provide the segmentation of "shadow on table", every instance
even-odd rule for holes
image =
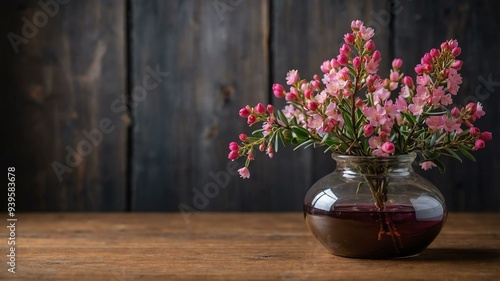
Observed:
[[[499,259],[500,261],[500,250],[494,249],[461,249],[439,248],[431,248],[424,251],[418,256],[412,259],[415,261],[465,261],[473,262],[488,261]]]

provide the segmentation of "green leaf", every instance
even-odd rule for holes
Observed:
[[[460,144],[459,147],[460,152],[466,157],[470,160],[474,162],[476,162],[476,159],[470,154],[468,150],[470,149],[466,146],[462,144]]]
[[[416,122],[416,120],[414,116],[407,112],[402,112],[402,113],[407,120],[412,124],[410,125],[414,125]]]
[[[447,148],[445,149],[450,156],[455,159],[461,163],[463,162],[461,158],[460,158],[456,152],[449,148]]]
[[[441,174],[445,173],[446,169],[443,163],[439,160],[437,159],[433,159],[435,160],[432,160],[437,166]]]
[[[279,152],[278,151],[279,138],[278,134],[276,134],[273,136],[275,139],[274,144],[274,148],[275,152]]]
[[[294,151],[301,147],[306,146],[306,147],[303,148],[307,148],[307,144],[308,145],[310,145],[314,143],[315,142],[311,139],[309,139],[301,143],[294,148]]]
[[[286,117],[281,110],[277,110],[279,120],[280,119],[288,128],[289,124],[288,121]]]
[[[438,112],[424,112],[424,115],[431,116],[439,116],[447,114],[447,112],[445,111],[442,111]]]
[[[282,130],[279,130],[277,133],[284,147],[286,147],[286,141],[284,136]]]
[[[263,129],[259,129],[252,132],[253,137],[254,136],[261,136],[263,131],[265,130]]]
[[[308,130],[301,127],[295,126],[297,127],[292,127],[292,132],[296,134],[297,138],[302,139],[308,139],[310,136],[310,132]]]
[[[355,77],[356,75],[355,71],[353,67],[349,65],[346,65],[346,66],[349,70],[351,74]]]
[[[425,158],[433,161],[441,156],[441,155],[438,151],[432,150],[434,151],[427,150],[425,150],[422,152]]]
[[[433,147],[435,144],[437,137],[437,133],[433,133],[435,134],[432,134],[429,145],[431,146],[429,147]]]

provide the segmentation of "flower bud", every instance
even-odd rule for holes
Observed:
[[[390,76],[390,80],[393,81],[398,81],[399,79],[399,73],[397,71],[393,71],[391,70]]]
[[[250,114],[250,110],[246,107],[241,109],[240,108],[239,115],[243,118],[247,118]]]
[[[460,47],[456,47],[452,49],[451,54],[455,57],[459,56],[461,53],[461,49]]]
[[[463,61],[459,60],[456,60],[451,64],[451,68],[458,70],[460,70],[463,64]]]
[[[402,65],[403,61],[401,59],[397,58],[393,60],[392,63],[392,67],[397,70],[398,69],[400,69]]]
[[[360,67],[361,63],[361,59],[357,56],[353,59],[353,65],[355,69],[356,67],[356,69]]]
[[[305,91],[304,94],[305,98],[307,99],[311,99],[312,96],[314,92],[312,91],[314,90],[309,89]]]
[[[247,124],[251,125],[252,124],[256,122],[256,118],[255,115],[251,114],[253,115],[249,115],[247,118]]]
[[[278,98],[283,98],[285,94],[285,92],[284,87],[280,84],[273,84],[272,88],[273,92],[274,95]]]
[[[270,113],[268,114],[273,114],[274,113],[274,109],[273,105],[269,104],[268,106],[267,104],[267,111]]]
[[[417,64],[414,68],[415,72],[419,75],[423,74],[424,70],[422,65],[421,64]]]
[[[385,142],[382,146],[382,148],[381,146],[383,152],[391,154],[395,152],[395,147],[393,143],[391,142]]]
[[[318,106],[318,104],[314,101],[310,101],[307,106],[309,110],[313,111],[317,110]]]
[[[448,42],[444,41],[446,42],[441,43],[441,44],[440,46],[442,51],[449,50],[450,48],[448,44]]]
[[[365,43],[364,45],[364,49],[368,51],[373,51],[375,49],[375,45],[374,41],[370,39],[370,40]]]
[[[490,132],[483,132],[482,134],[481,132],[480,139],[481,139],[485,141],[488,141],[492,139],[492,133]]]
[[[233,161],[237,159],[238,159],[239,156],[238,151],[231,151],[228,155],[228,159],[233,160]]]
[[[331,60],[330,63],[333,69],[334,68],[338,68],[340,65],[338,61],[334,58],[334,59]]]
[[[355,37],[352,33],[348,33],[344,35],[344,40],[346,44],[348,44],[352,45],[355,41]]]
[[[239,137],[239,139],[243,142],[247,140],[248,136],[245,134],[240,134]]]
[[[293,93],[289,92],[290,93],[286,93],[285,98],[286,101],[293,101],[297,100],[297,98]]]
[[[429,73],[431,73],[433,70],[433,66],[430,64],[426,64],[423,66],[424,72]]]
[[[434,59],[435,60],[438,56],[439,58],[440,53],[441,52],[437,49],[434,48],[430,50],[430,54]]]
[[[405,76],[402,81],[404,85],[408,86],[409,88],[413,88],[414,84],[413,79],[411,77],[407,76]]]
[[[477,105],[474,103],[471,102],[466,105],[466,110],[467,110],[472,114],[474,114],[475,113],[477,109]]]
[[[470,135],[473,137],[477,137],[480,133],[480,129],[476,127],[471,127],[469,130]]]
[[[456,107],[454,107],[451,111],[451,113],[452,117],[457,118],[460,116],[460,110]]]
[[[366,124],[363,128],[363,134],[365,137],[369,137],[373,134],[374,130],[373,126],[369,125],[371,124]]]
[[[363,102],[361,98],[356,98],[355,102],[355,106],[359,108],[361,108],[363,106]]]
[[[344,54],[345,55],[349,54],[351,50],[347,44],[343,44],[341,48],[339,50],[340,54]]]
[[[272,145],[271,142],[267,148],[266,153],[269,157],[269,158],[273,158],[274,152],[274,150]]]
[[[477,139],[475,142],[474,146],[474,150],[478,150],[484,148],[485,146],[485,144],[484,140],[480,139]]]
[[[254,107],[254,111],[258,113],[259,114],[265,114],[265,108],[263,104],[262,103],[258,103],[257,106]]]
[[[229,149],[232,151],[237,151],[239,150],[239,146],[238,143],[235,142],[231,142],[229,145]]]
[[[372,59],[376,62],[380,62],[381,58],[381,54],[379,50],[375,50],[372,55]]]
[[[265,144],[263,143],[262,142],[259,146],[259,149],[261,152],[265,150],[266,148]]]
[[[251,153],[249,153],[247,157],[249,160],[254,160],[254,155]]]
[[[421,64],[423,65],[428,64],[432,64],[433,60],[433,57],[428,53],[424,54],[424,55],[421,60]]]
[[[319,81],[315,80],[316,81],[312,81],[311,84],[313,88],[313,89],[318,90],[320,90],[320,87],[321,83]]]
[[[337,60],[340,65],[345,66],[348,62],[348,57],[346,55],[342,54],[340,54],[339,56],[338,54]]]

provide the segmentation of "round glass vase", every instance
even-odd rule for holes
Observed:
[[[329,252],[339,256],[361,258],[397,258],[417,255],[427,247],[439,233],[447,219],[447,210],[443,196],[434,185],[413,171],[412,164],[416,155],[412,153],[406,155],[386,157],[370,157],[339,155],[334,154],[333,158],[337,164],[335,171],[316,182],[306,194],[304,206],[305,220],[311,232]]]

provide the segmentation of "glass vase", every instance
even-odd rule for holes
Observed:
[[[412,164],[416,155],[412,153],[406,155],[387,157],[369,157],[338,155],[332,155],[337,164],[335,171],[321,179],[312,186],[305,197],[304,212],[305,220],[311,232],[329,252],[339,256],[361,258],[397,258],[417,255],[427,247],[439,233],[447,219],[447,210],[443,196],[434,185],[413,171]]]

